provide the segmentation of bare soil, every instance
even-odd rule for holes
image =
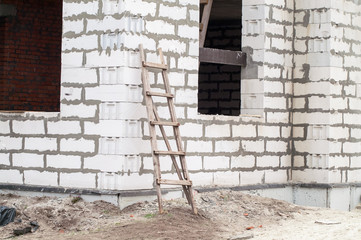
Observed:
[[[0,239],[14,238],[14,229],[22,229],[29,226],[30,221],[36,221],[41,227],[34,232],[15,237],[18,239],[173,239],[268,239],[361,239],[361,211],[345,212],[323,209],[297,206],[286,202],[232,191],[225,190],[205,193],[196,193],[195,197],[199,214],[194,215],[184,199],[175,199],[164,202],[165,213],[159,215],[157,202],[140,202],[132,205],[122,210],[111,204],[103,201],[87,202],[78,197],[59,198],[41,197],[23,197],[12,195],[0,195],[0,206],[15,207],[17,212],[16,221],[0,228]],[[32,231],[36,230],[32,225]]]

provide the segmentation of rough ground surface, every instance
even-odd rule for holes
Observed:
[[[17,219],[21,219],[21,222],[15,222],[0,228],[0,239],[12,238],[14,229],[21,229],[29,225],[29,221],[37,221],[41,227],[35,232],[16,237],[18,239],[231,239],[245,239],[249,237],[255,239],[361,239],[361,211],[347,212],[342,212],[325,209],[301,207],[281,201],[227,190],[196,194],[196,200],[200,214],[196,216],[192,214],[191,209],[186,203],[184,199],[165,201],[164,206],[166,213],[161,215],[157,213],[157,202],[142,202],[129,206],[121,211],[115,206],[102,201],[97,201],[92,203],[84,202],[81,198],[75,197],[60,199],[45,197],[21,197],[13,195],[0,195],[0,205],[17,208]]]

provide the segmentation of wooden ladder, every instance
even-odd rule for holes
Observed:
[[[160,184],[175,185],[182,185],[183,190],[188,202],[191,206],[194,214],[197,214],[197,210],[195,204],[192,187],[192,181],[190,180],[185,157],[185,152],[183,149],[179,128],[180,124],[177,120],[175,112],[175,109],[173,100],[174,96],[171,92],[167,71],[168,67],[165,63],[163,54],[160,48],[158,50],[161,64],[157,63],[146,62],[143,46],[140,43],[139,47],[142,66],[142,76],[143,90],[147,111],[150,137],[152,152],[154,169],[156,180],[156,190],[158,199],[159,211],[161,213],[163,212],[161,192]],[[174,167],[178,176],[179,180],[169,180],[161,178],[160,162],[159,155],[170,155]],[[161,71],[164,85],[165,92],[153,92],[150,87],[148,70],[149,68],[153,69],[157,69]],[[170,115],[170,121],[163,121],[160,117],[153,97],[163,97],[167,99],[167,103]],[[174,137],[177,148],[176,152],[172,150],[170,142],[166,134],[165,126],[169,126],[173,128]],[[167,149],[166,151],[160,151],[158,148],[156,126],[158,126]],[[180,167],[178,166],[177,157],[175,156],[179,156]]]
[[[199,47],[203,49],[205,41],[208,25],[209,20],[212,6],[213,2],[213,0],[200,0],[200,9],[203,5],[203,11],[201,19],[200,26]]]

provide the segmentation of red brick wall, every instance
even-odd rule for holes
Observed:
[[[60,90],[61,56],[62,16],[62,0],[1,0],[0,4],[10,4],[15,5],[17,11],[16,16],[0,17],[0,110],[54,111],[59,111],[60,107]]]

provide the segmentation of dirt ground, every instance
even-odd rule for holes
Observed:
[[[184,199],[175,199],[164,202],[165,214],[158,214],[157,201],[136,203],[122,210],[111,204],[101,201],[90,203],[84,201],[78,197],[60,198],[38,197],[23,197],[12,195],[0,195],[0,206],[15,207],[17,212],[16,221],[0,228],[0,239],[14,238],[13,231],[29,226],[29,221],[36,221],[41,227],[34,232],[15,237],[15,239],[167,239],[256,239],[264,240],[297,239],[361,239],[361,211],[344,212],[325,209],[304,207],[298,206],[282,201],[231,191],[226,190],[213,192],[195,194],[199,215],[194,215]]]

